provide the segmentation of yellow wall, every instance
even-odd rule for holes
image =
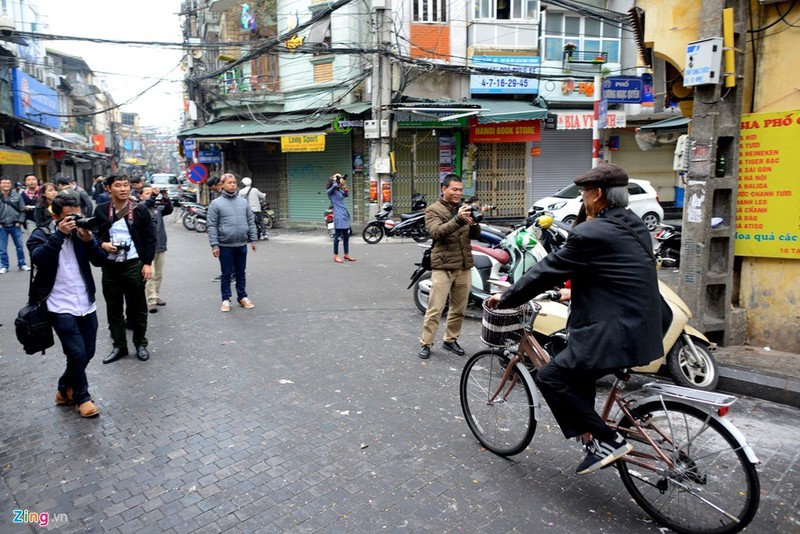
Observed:
[[[739,305],[747,310],[747,327],[749,341],[753,344],[791,352],[800,352],[800,283],[800,260],[785,260],[745,257],[742,262]],[[760,33],[761,39],[756,41],[757,49],[756,63],[757,72],[752,113],[800,110],[800,93],[797,88],[797,74],[800,70],[800,54],[796,53],[800,45],[800,29],[787,26],[784,22],[778,22],[774,27]],[[755,24],[759,27],[769,26],[777,17],[774,5],[760,8],[761,17],[756,17]],[[800,16],[799,4],[785,18],[789,21],[797,21]],[[752,53],[752,46],[748,42],[747,53],[749,57]],[[791,3],[781,3],[782,10],[787,8]],[[748,100],[744,103],[746,111],[750,104]]]
[[[739,282],[739,301],[734,303],[747,311],[747,335],[749,343],[785,351],[800,352],[800,275],[800,260],[786,260],[746,257],[742,261]],[[746,56],[745,78],[738,81],[744,85],[743,113],[792,111],[800,109],[800,94],[794,81],[800,71],[800,29],[790,27],[784,22],[778,22],[775,26],[758,34],[756,62],[757,68],[755,84],[752,75],[752,46],[749,33],[745,50]],[[692,0],[681,2],[665,2],[661,0],[637,0],[636,5],[646,11],[645,40],[649,46],[653,46],[655,55],[683,70],[686,44],[699,38],[698,29],[701,0]],[[751,0],[755,27],[761,28],[769,25],[778,18],[774,5],[760,6],[757,0]],[[784,19],[794,23],[800,17],[800,3]],[[785,9],[792,4],[785,2],[778,5]]]

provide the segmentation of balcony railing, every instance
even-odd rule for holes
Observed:
[[[589,51],[573,49],[574,50],[564,50],[563,55],[563,59],[564,63],[591,64],[605,64],[608,60],[608,52],[603,52]]]

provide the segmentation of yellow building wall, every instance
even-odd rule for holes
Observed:
[[[800,274],[800,260],[744,257],[741,263],[737,305],[747,311],[747,337],[750,344],[770,347],[776,350],[800,352]],[[743,113],[778,112],[800,110],[800,93],[795,82],[800,71],[800,28],[790,27],[784,22],[779,22],[766,31],[758,32],[755,57],[757,70],[754,82],[752,74],[753,49],[749,33],[745,50],[746,64],[744,77],[737,82],[744,85]],[[684,70],[686,44],[699,38],[698,31],[701,0],[692,0],[681,2],[665,2],[661,0],[637,0],[636,5],[646,11],[645,41],[648,46],[653,46],[655,55]],[[752,0],[754,26],[761,28],[768,26],[778,18],[774,6],[760,6],[757,0]],[[793,23],[800,18],[800,3],[784,19]],[[787,2],[780,4],[785,10],[791,4]]]

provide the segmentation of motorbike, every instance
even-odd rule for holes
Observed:
[[[261,201],[261,207],[263,219],[263,224],[265,229],[272,229],[276,222],[276,214],[275,210],[271,208],[271,204],[266,201]]]
[[[656,257],[660,259],[662,267],[675,268],[679,267],[680,259],[682,223],[677,223],[669,224],[661,223],[657,225],[659,229],[655,234],[655,238],[658,243],[655,252]]]
[[[543,244],[535,237],[534,228],[519,227],[507,235],[496,248],[485,247],[473,241],[471,245],[473,260],[473,266],[471,270],[471,285],[468,304],[480,308],[485,299],[521,277],[528,270],[545,257],[548,253]],[[426,313],[432,284],[430,271],[424,268],[419,262],[412,276],[408,288],[414,287],[413,299],[420,312]]]
[[[719,379],[719,372],[716,360],[711,353],[715,347],[706,336],[687,324],[692,314],[685,302],[667,285],[659,280],[659,291],[672,313],[672,319],[663,340],[664,356],[645,366],[633,368],[635,372],[667,375],[678,385],[712,392],[717,386]],[[566,326],[569,307],[566,303],[550,301],[541,301],[542,308],[533,324],[533,334],[552,357],[559,353],[566,345]]]
[[[375,216],[375,220],[367,224],[362,233],[362,237],[367,244],[375,244],[381,241],[384,236],[391,237],[410,237],[420,243],[427,241],[430,237],[426,226],[424,217],[427,206],[427,202],[424,195],[415,193],[412,197],[412,208],[413,212],[401,214],[399,224],[392,219],[393,205],[388,202],[383,203],[380,210]]]
[[[195,215],[192,211],[193,208],[198,207],[202,207],[202,204],[185,202],[181,204],[181,210],[179,216],[179,218],[186,229],[190,231],[195,231]]]
[[[323,213],[324,219],[328,232],[329,237],[333,238],[335,234],[334,221],[334,210],[331,204],[328,209]]]
[[[198,232],[205,233],[207,230],[207,206],[198,205],[190,207],[190,215],[193,219],[194,230]]]

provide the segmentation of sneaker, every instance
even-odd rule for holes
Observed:
[[[254,304],[253,303],[249,298],[245,297],[238,301],[240,306],[246,309],[250,309],[254,308]]]
[[[230,300],[224,300],[222,302],[220,310],[223,312],[229,312],[231,309],[231,305]]]
[[[8,272],[8,268],[2,267],[4,268],[0,268],[0,274],[6,274]]]
[[[449,342],[443,342],[443,348],[459,356],[464,356],[465,352],[463,348],[458,344],[456,340]]]
[[[30,267],[25,264],[19,267],[19,270],[24,271],[30,271],[31,269]]]
[[[217,276],[210,281],[214,282],[220,282],[221,280],[221,275],[219,275]],[[235,281],[236,277],[237,276],[233,275],[231,277],[231,282]]]
[[[617,432],[613,441],[603,441],[596,439],[592,439],[586,446],[588,453],[586,457],[576,469],[576,474],[581,475],[588,474],[608,465],[629,453],[633,447],[623,438]]]

